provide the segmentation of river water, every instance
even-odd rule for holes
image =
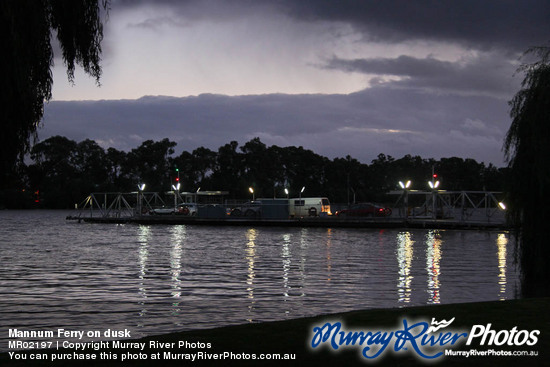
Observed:
[[[7,350],[8,328],[27,330],[86,330],[129,329],[133,338],[176,331],[291,318],[369,308],[385,308],[417,305],[512,299],[519,293],[519,279],[513,259],[513,242],[506,231],[470,231],[399,230],[243,227],[217,227],[182,225],[89,224],[64,221],[68,211],[0,211],[0,350]]]

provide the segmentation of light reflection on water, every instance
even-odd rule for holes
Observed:
[[[426,235],[426,269],[428,274],[427,283],[429,296],[427,302],[434,304],[440,303],[440,296],[439,292],[440,284],[439,277],[440,273],[441,249],[442,242],[441,237],[438,231],[429,231]]]
[[[506,299],[506,288],[507,280],[506,276],[507,264],[508,261],[507,256],[507,251],[508,239],[505,234],[499,233],[496,241],[497,247],[498,266],[499,270],[498,279],[498,283],[500,287],[499,295],[499,299],[502,300]]]
[[[408,303],[411,301],[410,296],[412,291],[411,286],[413,277],[411,274],[411,265],[413,258],[413,246],[414,242],[411,238],[411,233],[407,232],[402,232],[397,234],[397,256],[399,271],[399,277],[397,285],[397,288],[399,296],[399,302]]]
[[[507,232],[461,231],[232,227],[116,225],[66,223],[64,211],[2,211],[0,215],[0,259],[4,265],[0,270],[0,324],[2,328],[41,329],[103,330],[107,328],[131,329],[133,337],[197,328],[209,328],[223,325],[275,320],[367,308],[510,299],[517,293],[518,282]],[[0,337],[0,350],[7,350],[6,331]]]

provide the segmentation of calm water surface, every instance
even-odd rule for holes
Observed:
[[[0,350],[7,350],[7,328],[55,330],[59,328],[78,330],[130,329],[133,337],[190,329],[275,320],[358,309],[507,299],[514,298],[519,291],[519,282],[513,259],[513,245],[507,232],[470,231],[396,230],[238,227],[214,227],[179,225],[121,225],[66,222],[64,211],[0,211]]]

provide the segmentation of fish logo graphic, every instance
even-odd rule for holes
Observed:
[[[427,333],[434,333],[441,329],[448,327],[455,319],[455,317],[452,318],[452,319],[448,321],[446,320],[442,320],[438,322],[435,318],[432,318],[431,326],[428,328]]]

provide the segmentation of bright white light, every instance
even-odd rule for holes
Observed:
[[[301,193],[303,193],[305,189],[305,185],[304,188],[303,186],[300,192]]]
[[[498,204],[499,206],[502,210],[506,210],[506,206],[503,202],[499,202]]]
[[[287,196],[289,193],[288,189],[286,188],[285,187],[284,191]]]
[[[411,184],[411,182],[412,181],[408,180],[405,185],[405,188],[409,188]]]
[[[143,184],[138,184],[138,190],[142,191],[144,190],[146,185],[144,184],[146,183],[141,183]]]
[[[434,184],[432,181],[428,181],[428,183],[431,189],[438,188],[440,183],[441,182],[437,181]]]
[[[402,181],[399,181],[399,184],[402,189],[405,189],[405,186]]]
[[[180,183],[176,183],[178,184],[174,186],[173,184],[172,187],[174,191],[179,191],[180,187]]]
[[[249,187],[249,189],[250,193],[254,193],[254,191],[252,187]]]
[[[440,183],[441,182],[437,181],[435,183],[435,188],[438,188]]]

